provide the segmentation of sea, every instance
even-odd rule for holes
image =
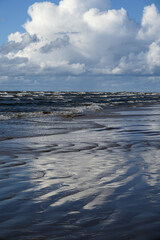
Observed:
[[[160,240],[160,93],[121,92],[28,92],[0,92],[0,240]]]

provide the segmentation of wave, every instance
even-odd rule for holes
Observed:
[[[68,118],[72,118],[80,116],[86,115],[102,110],[102,107],[97,104],[93,104],[89,106],[80,106],[82,107],[64,109],[60,109],[57,111],[47,111],[29,112],[16,112],[14,113],[12,112],[0,114],[0,120],[4,120],[15,119],[34,118],[38,118],[42,117],[51,116],[57,118],[55,117]]]
[[[24,92],[0,92],[0,120],[8,120],[14,118],[20,119],[23,118],[36,118],[48,116],[57,117],[68,118],[72,118],[82,116],[87,116],[101,114],[108,114],[108,109],[121,106],[125,107],[132,106],[142,106],[146,104],[155,104],[160,102],[160,93],[144,93],[122,92],[115,93],[95,92],[89,92],[91,93],[83,92]]]

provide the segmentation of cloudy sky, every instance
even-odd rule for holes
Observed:
[[[160,1],[140,0],[64,0],[37,1],[31,0],[0,0],[0,90],[22,90],[89,91],[160,91]]]

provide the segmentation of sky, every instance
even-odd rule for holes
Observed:
[[[7,91],[26,90],[45,91],[111,91],[115,92],[120,91],[151,91],[160,92],[160,1],[142,0],[63,0],[54,0],[46,1],[42,0],[0,0],[0,90]]]

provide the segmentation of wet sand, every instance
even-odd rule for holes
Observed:
[[[131,108],[114,108],[107,118],[102,116],[93,118],[78,117],[74,119],[64,119],[60,124],[57,120],[53,125],[52,119],[32,120],[18,120],[19,124],[14,120],[0,123],[4,130],[11,131],[6,135],[1,133],[0,150],[0,187],[1,191],[0,198],[0,240],[29,240],[33,239],[60,240],[66,239],[87,240],[154,240],[160,239],[160,163],[159,159],[160,153],[160,105],[154,105]]]

